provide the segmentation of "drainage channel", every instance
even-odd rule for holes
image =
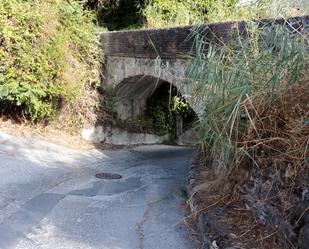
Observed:
[[[112,173],[99,173],[95,175],[96,178],[101,179],[111,179],[109,180],[116,179],[121,179],[122,177],[121,175]]]

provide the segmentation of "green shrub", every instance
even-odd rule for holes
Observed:
[[[95,40],[92,22],[93,18],[92,14],[83,8],[83,2],[79,1],[51,0],[1,0],[0,5],[0,101],[22,107],[26,114],[33,120],[51,119],[56,116],[57,107],[64,101],[72,102],[77,98],[82,87],[93,78],[93,70],[89,70],[95,63],[94,58],[96,53],[93,45]]]
[[[143,17],[140,11],[144,6],[145,0],[87,0],[86,7],[95,10],[97,17],[97,21],[99,25],[104,27],[110,30],[131,29],[138,28],[142,26]]]
[[[201,23],[205,21],[205,14],[208,1],[200,0],[195,1],[189,0],[182,0],[178,1],[168,0],[151,0],[148,4],[143,11],[143,13],[146,19],[146,23],[147,27],[164,27],[173,26],[186,25],[196,23]]]
[[[171,0],[150,0],[146,6],[142,11],[145,17],[147,27],[153,28],[158,27],[166,27],[175,26],[196,24],[232,20],[251,19],[275,17],[285,16],[297,14],[291,6],[291,0],[259,0],[254,2],[250,5],[239,5],[239,0],[181,0],[177,1]]]

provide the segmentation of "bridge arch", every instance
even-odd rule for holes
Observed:
[[[113,95],[115,99],[115,106],[119,118],[123,120],[129,121],[127,124],[138,129],[144,130],[161,136],[165,136],[170,141],[177,141],[178,144],[182,144],[186,139],[188,144],[192,136],[196,136],[196,132],[191,129],[196,125],[198,118],[197,114],[186,97],[187,92],[183,89],[178,89],[177,85],[171,83],[161,78],[157,78],[147,75],[137,75],[124,79],[113,88]],[[183,109],[182,113],[175,112],[171,110],[171,103],[175,103],[174,97],[179,97],[187,100],[189,108]]]
[[[120,117],[124,119],[138,115],[146,103],[147,98],[162,84],[166,82],[176,87],[179,92],[189,103],[192,109],[199,115],[201,110],[193,100],[193,87],[185,81],[185,72],[189,61],[181,59],[160,61],[159,66],[155,59],[135,58],[128,58],[108,57],[105,64],[108,69],[105,73],[105,86],[111,88],[116,101],[116,110]]]
[[[168,85],[171,87],[165,87],[166,92],[161,94],[165,95],[170,94],[172,89],[176,89],[177,93],[182,97],[187,100],[191,108],[195,111],[190,102],[190,97],[188,93],[187,89],[181,88],[179,84],[174,84],[169,81],[165,79],[159,78],[155,78],[154,76],[144,75],[137,75],[125,79],[115,86],[113,90],[113,95],[115,98],[116,109],[118,116],[122,119],[132,119],[136,117],[144,112],[147,105],[147,100],[152,97],[153,94],[163,85]]]

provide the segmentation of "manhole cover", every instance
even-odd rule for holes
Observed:
[[[121,179],[122,177],[122,176],[118,174],[108,173],[99,173],[95,175],[96,178],[103,179]]]

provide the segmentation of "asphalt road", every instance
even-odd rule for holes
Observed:
[[[115,151],[95,151],[84,152],[71,150],[39,140],[12,137],[0,132],[0,249],[142,249],[190,249],[194,248],[182,220],[185,212],[183,205],[184,200],[181,194],[186,184],[185,180],[194,151],[188,148],[167,146],[145,146]],[[96,174],[103,172],[120,174],[123,178],[116,180],[104,180],[96,178]]]

